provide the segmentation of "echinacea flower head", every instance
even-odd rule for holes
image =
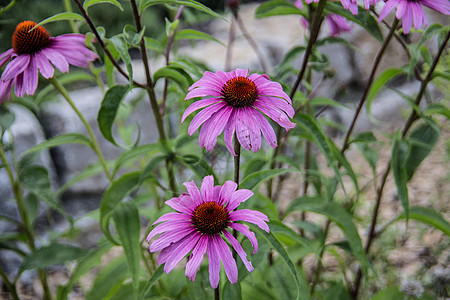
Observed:
[[[233,139],[234,133],[244,149],[255,152],[261,148],[261,132],[266,140],[274,149],[277,145],[277,139],[274,131],[268,120],[262,115],[264,114],[287,130],[292,128],[296,125],[288,119],[295,115],[291,100],[279,83],[271,81],[267,75],[249,74],[249,70],[237,69],[230,72],[219,71],[215,73],[206,71],[202,78],[191,86],[185,100],[200,97],[205,98],[191,104],[183,114],[181,122],[194,111],[204,108],[193,119],[188,129],[190,136],[203,124],[199,134],[199,144],[210,152],[217,142],[217,138],[223,131],[226,147],[234,156]]]
[[[22,97],[26,94],[33,95],[37,88],[38,82],[38,74],[41,73],[43,77],[47,79],[53,77],[54,73],[54,66],[63,73],[69,72],[69,64],[81,67],[89,67],[89,62],[96,59],[97,55],[85,46],[85,36],[81,34],[67,34],[55,37],[52,37],[44,27],[40,26],[34,28],[37,24],[32,21],[25,21],[18,24],[12,38],[12,48],[0,55],[0,68],[8,62],[0,78],[0,103],[4,103],[10,96],[11,90],[14,85],[14,91],[17,97]]]
[[[378,22],[382,20],[396,7],[396,17],[398,20],[402,20],[402,27],[405,34],[408,34],[414,22],[414,27],[417,31],[422,25],[427,26],[428,24],[422,5],[426,6],[443,14],[448,15],[450,14],[450,4],[449,0],[387,0],[383,8],[380,13]]]
[[[225,272],[231,284],[237,282],[238,274],[236,262],[228,245],[225,240],[226,239],[236,252],[249,272],[253,272],[253,266],[247,259],[247,254],[236,238],[228,231],[234,229],[248,238],[254,249],[253,255],[257,252],[258,244],[254,233],[250,231],[248,227],[237,221],[243,221],[255,224],[265,231],[269,232],[267,216],[260,212],[248,209],[236,210],[240,203],[250,198],[254,194],[249,190],[243,189],[237,190],[237,184],[232,181],[227,181],[222,185],[214,186],[214,178],[206,175],[199,190],[193,181],[184,183],[188,192],[165,202],[176,211],[168,213],[160,217],[154,224],[159,224],[150,233],[147,238],[148,243],[156,234],[162,234],[149,245],[149,252],[161,251],[158,257],[158,265],[165,263],[164,270],[168,274],[184,256],[191,252],[186,267],[185,274],[191,281],[195,280],[196,274],[206,252],[209,264],[209,279],[212,288],[217,288],[220,277],[221,261],[224,266]]]

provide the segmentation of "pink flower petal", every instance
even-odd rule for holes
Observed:
[[[41,50],[41,51],[54,66],[59,70],[64,73],[67,73],[69,70],[69,64],[65,58],[62,54],[55,50],[50,48],[48,48]]]
[[[181,213],[173,212],[165,214],[159,218],[158,219],[158,220],[153,223],[153,225],[166,221],[174,221],[185,220],[189,220],[191,217],[189,215]]]
[[[217,200],[213,198],[214,194],[214,177],[211,175],[204,177],[200,190],[204,204],[206,202],[214,201]]]
[[[193,119],[188,129],[188,134],[191,135],[206,121],[216,112],[223,108],[227,104],[223,102],[219,102],[217,103],[212,105],[206,108],[197,114]]]
[[[54,73],[54,69],[53,67],[45,55],[40,51],[39,51],[35,53],[35,58],[37,66],[39,70],[43,77],[47,79],[53,77]]]
[[[189,181],[191,182],[185,182],[184,184],[190,196],[194,203],[194,206],[197,207],[197,206],[202,204],[203,203],[202,198],[200,194],[200,192],[196,185],[194,181]]]
[[[208,239],[207,252],[209,264],[209,276],[210,284],[213,289],[217,288],[220,278],[220,256],[216,247],[216,244],[213,236],[208,235]]]
[[[237,282],[238,276],[238,274],[236,262],[229,247],[223,239],[218,235],[214,235],[213,238],[214,237],[218,252],[221,258],[221,260],[224,266],[225,272],[229,280],[232,284]]]
[[[6,81],[8,81],[16,77],[20,74],[27,68],[29,63],[31,59],[31,55],[25,54],[18,56],[10,62],[9,63],[5,68],[1,77],[1,80]]]
[[[249,272],[252,272],[254,269],[250,261],[247,260],[247,254],[244,250],[240,244],[232,234],[225,230],[223,233],[237,253],[246,267]]]
[[[248,238],[251,243],[253,248],[254,248],[253,254],[255,254],[257,252],[258,248],[258,243],[255,234],[249,230],[247,226],[237,223],[230,223],[229,227],[235,229],[241,233]]]
[[[168,273],[175,267],[177,263],[193,249],[197,242],[200,238],[200,234],[193,234],[195,235],[188,236],[186,240],[185,240],[181,243],[179,245],[167,259],[164,268],[164,272]]]
[[[223,205],[229,202],[232,195],[236,190],[237,188],[237,184],[233,181],[229,181],[229,180],[225,182],[221,188],[219,194],[219,199],[218,203],[219,205]],[[227,204],[227,209],[229,209],[228,206]]]
[[[223,132],[224,128],[228,122],[228,121],[233,110],[231,107],[223,107],[220,111],[216,112],[213,116],[204,123],[200,131],[199,136],[199,143],[201,147],[206,149],[207,151],[211,151],[214,147],[217,141],[217,137]]]
[[[189,260],[186,265],[185,275],[193,282],[195,279],[198,268],[199,268],[202,261],[207,248],[208,240],[208,239],[207,235],[202,235],[195,246],[189,258]]]
[[[224,140],[227,148],[230,153],[234,156],[236,156],[234,149],[233,140],[234,135],[236,128],[236,115],[237,109],[233,109],[233,110],[230,117],[228,122],[224,130]]]
[[[190,105],[183,114],[181,121],[181,123],[183,123],[186,117],[192,113],[193,112],[197,110],[218,102],[222,101],[221,99],[217,98],[207,98],[209,99],[205,99],[197,101]]]
[[[251,191],[247,189],[240,189],[233,192],[226,206],[228,211],[231,212],[235,209],[243,202],[244,202],[254,195],[255,194]]]
[[[248,222],[253,223],[261,228],[267,232],[269,232],[269,228],[268,226],[265,222],[269,221],[267,217],[267,216],[260,212],[252,210],[246,209],[242,209],[240,210],[231,212],[230,215],[230,220],[233,221],[244,221]]]

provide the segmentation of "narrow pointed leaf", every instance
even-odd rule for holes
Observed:
[[[157,268],[156,268],[152,276],[148,281],[142,291],[140,297],[141,299],[145,299],[150,292],[153,286],[161,277],[164,273],[164,265],[161,265]]]
[[[70,133],[66,134],[63,134],[49,139],[29,149],[21,154],[22,156],[27,155],[34,152],[41,151],[48,148],[55,147],[61,145],[74,143],[83,144],[89,147],[93,148],[91,140],[86,136],[82,134],[76,133]]]
[[[206,6],[196,1],[190,0],[141,0],[140,5],[140,10],[141,12],[146,8],[152,5],[158,4],[177,5],[184,5],[198,10],[218,18],[224,19],[221,15],[215,12]]]
[[[64,263],[70,261],[78,259],[86,254],[86,250],[81,248],[63,244],[51,244],[51,245],[37,249],[25,258],[21,266],[21,270],[27,270],[39,268],[44,268]]]
[[[248,189],[252,190],[258,186],[265,180],[267,180],[276,177],[276,176],[290,172],[297,171],[293,169],[271,169],[269,170],[265,170],[254,172],[249,175],[243,179],[239,186],[242,189]]]
[[[450,236],[450,225],[448,221],[444,217],[442,214],[432,209],[423,207],[415,206],[409,207],[409,219],[411,219],[422,222],[422,223],[427,224],[441,231],[448,236]],[[404,212],[396,220],[406,219]]]
[[[101,3],[108,3],[117,6],[122,12],[123,10],[123,9],[120,3],[116,0],[86,0],[83,4],[84,9],[87,10],[90,6]]]

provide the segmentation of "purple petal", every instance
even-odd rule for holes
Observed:
[[[167,258],[166,263],[164,267],[164,272],[168,273],[172,270],[181,259],[191,251],[198,241],[201,235],[199,234],[193,234],[181,243],[178,246],[171,255]]]
[[[69,70],[69,64],[62,54],[55,50],[50,48],[47,48],[40,51],[50,60],[50,61],[57,69],[66,74]]]
[[[215,103],[222,101],[221,99],[217,98],[207,98],[209,99],[205,99],[197,101],[190,105],[183,114],[181,121],[181,123],[183,123],[186,117],[192,113],[193,112],[197,110]]]
[[[224,140],[227,148],[230,153],[234,156],[236,156],[234,149],[233,140],[234,135],[236,127],[236,115],[237,109],[233,109],[233,112],[232,112],[228,122],[224,130]]]
[[[260,106],[272,107],[283,111],[290,117],[292,118],[295,113],[295,110],[294,110],[292,105],[288,103],[284,100],[279,98],[270,97],[261,97],[256,101],[254,103]]]
[[[195,279],[197,271],[202,261],[207,248],[207,245],[208,239],[207,235],[202,235],[204,236],[201,236],[194,248],[189,258],[189,260],[186,265],[185,275],[193,282]]]
[[[14,49],[10,49],[0,55],[0,68],[8,61],[10,60],[13,53],[14,53]]]
[[[228,122],[228,121],[233,110],[233,108],[226,106],[212,116],[205,122],[200,131],[199,136],[199,143],[201,147],[206,149],[207,151],[211,151],[214,147],[217,141],[217,138],[223,131]]]
[[[256,224],[256,225],[267,232],[269,232],[269,228],[265,221],[267,222],[269,221],[266,215],[258,211],[247,209],[240,209],[242,210],[234,211],[230,212],[230,220],[233,221],[244,221]]]
[[[180,212],[190,215],[195,208],[195,205],[194,205],[192,200],[189,195],[185,194],[181,194],[179,197],[175,197],[168,200],[165,203],[174,209]]]
[[[3,104],[11,97],[11,89],[13,84],[13,80],[8,81],[4,82],[5,81],[0,80],[0,103]]]
[[[190,220],[184,220],[180,221],[171,221],[159,224],[151,231],[147,237],[147,242],[150,242],[151,239],[158,234],[168,231],[176,231],[180,229],[183,229],[188,227],[193,226]]]
[[[282,127],[288,130],[294,127],[295,127],[295,123],[291,122],[287,116],[284,112],[278,109],[271,106],[267,105],[263,102],[259,101],[255,101],[257,102],[254,102],[254,106],[259,109],[259,110],[277,123]]]
[[[219,196],[218,195],[219,200],[218,203],[219,205],[223,205],[226,203],[228,203],[229,203],[230,199],[230,198],[237,188],[237,184],[233,181],[226,181],[220,189]],[[227,204],[227,208],[228,208],[228,204]]]
[[[207,252],[209,264],[209,278],[211,286],[213,289],[217,288],[220,278],[220,257],[217,249],[216,248],[216,244],[214,240],[214,236],[212,236],[208,235],[208,239]]]
[[[225,236],[229,241],[231,245],[232,245],[236,252],[239,256],[249,272],[252,272],[254,269],[252,265],[247,259],[247,254],[244,250],[240,244],[232,234],[225,230],[223,232]]]
[[[25,86],[25,91],[27,95],[33,95],[35,92],[37,88],[38,84],[38,70],[34,56],[31,56],[31,58],[27,68],[23,73]]]
[[[240,189],[233,192],[226,206],[228,211],[231,212],[235,209],[243,202],[247,200],[252,196],[255,194],[251,191],[247,189]]]
[[[241,145],[245,150],[250,151],[252,148],[252,144],[250,138],[250,133],[249,128],[246,121],[246,116],[244,112],[244,108],[239,108],[236,113],[236,135],[238,140]]]
[[[221,97],[221,95],[220,90],[213,88],[201,86],[202,87],[198,87],[189,91],[185,98],[185,100],[186,100],[197,97],[205,97],[209,96],[216,97]]]
[[[214,196],[214,179],[212,175],[205,176],[202,182],[200,190],[203,201],[203,203],[212,201],[216,201],[213,196]]]
[[[35,53],[35,59],[37,66],[39,69],[43,77],[47,79],[53,77],[54,73],[54,69],[53,67],[45,55],[40,51],[39,51]]]
[[[258,243],[255,234],[248,229],[245,225],[237,223],[231,223],[230,222],[229,227],[235,229],[241,233],[248,238],[251,243],[254,250],[253,253],[254,254],[257,252],[258,248]]]
[[[259,112],[255,110],[252,110],[254,119],[256,123],[257,121],[259,128],[260,128],[263,135],[266,140],[271,146],[273,148],[277,147],[277,138],[275,133],[272,127],[265,117]]]
[[[447,0],[421,0],[421,3],[426,6],[439,12],[443,14],[448,15],[450,14],[450,2]]]
[[[149,251],[152,252],[156,252],[161,250],[177,242],[187,236],[194,233],[196,231],[194,227],[191,227],[176,231],[174,231],[166,232],[160,235],[158,239],[153,242],[149,247]]]
[[[400,0],[388,0],[390,1],[386,2],[380,13],[378,20],[378,22],[381,22],[396,6]]]
[[[237,282],[238,274],[236,262],[229,247],[223,239],[218,235],[214,235],[215,243],[216,243],[218,252],[221,258],[221,260],[224,266],[225,272],[229,280],[232,284]]]
[[[152,225],[166,221],[175,221],[188,220],[191,218],[190,215],[185,214],[181,213],[174,212],[170,212],[161,216],[158,220],[153,223]]]
[[[25,95],[25,89],[24,78],[23,73],[21,73],[17,75],[14,80],[14,91],[17,97],[21,98],[22,97]]]
[[[204,109],[197,114],[193,119],[188,129],[188,134],[191,135],[206,121],[216,112],[226,106],[226,102],[219,102],[217,103],[212,105]]]
[[[249,72],[249,70],[247,69],[235,69],[233,73],[235,74],[233,74],[234,76],[232,77],[247,77]]]
[[[1,77],[1,80],[6,81],[8,81],[16,77],[26,69],[31,59],[31,55],[27,54],[23,54],[18,56],[9,63],[5,68]]]
[[[194,181],[189,181],[191,182],[185,182],[184,184],[190,196],[194,203],[193,207],[194,206],[197,207],[197,206],[202,204],[203,203],[202,198],[200,194],[199,190],[196,185]]]

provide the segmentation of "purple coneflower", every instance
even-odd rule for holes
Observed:
[[[237,69],[230,72],[219,71],[215,73],[206,71],[202,78],[191,86],[185,100],[197,97],[204,97],[206,98],[195,102],[187,108],[182,117],[181,123],[194,111],[203,108],[193,119],[188,129],[190,136],[203,124],[199,134],[200,146],[209,151],[213,149],[217,141],[217,137],[223,132],[226,146],[234,156],[233,137],[235,132],[239,142],[245,150],[256,152],[261,148],[261,132],[266,140],[274,149],[277,145],[277,138],[271,125],[261,113],[266,115],[288,131],[296,125],[288,119],[295,114],[291,100],[279,83],[270,81],[269,76],[256,74],[248,75],[248,70]]]
[[[422,24],[427,27],[427,21],[422,5],[426,6],[439,12],[446,15],[450,15],[450,2],[447,0],[387,0],[381,12],[380,11],[379,21],[383,20],[396,6],[396,17],[398,20],[402,19],[402,25],[404,33],[408,34],[414,21],[414,27],[416,30],[420,28]]]
[[[40,72],[45,79],[53,77],[54,71],[52,64],[58,69],[64,73],[69,71],[69,64],[81,67],[89,67],[89,62],[96,59],[97,55],[85,46],[85,36],[81,34],[67,34],[55,37],[51,37],[48,31],[43,26],[38,26],[32,30],[37,24],[32,21],[24,21],[17,25],[16,29],[12,37],[12,48],[0,55],[0,68],[9,61],[0,79],[0,102],[3,103],[10,98],[11,89],[14,85],[14,91],[17,97],[22,97],[26,94],[31,96],[36,91],[38,83],[38,73]]]
[[[347,22],[347,19],[339,15],[335,14],[330,14],[332,15],[327,15],[326,18],[330,27],[330,36],[336,36],[343,32],[348,32],[352,30],[351,24]]]
[[[248,209],[235,210],[241,202],[245,201],[253,195],[252,191],[245,189],[236,190],[238,185],[232,181],[226,181],[223,186],[214,186],[213,176],[206,176],[203,180],[200,191],[193,181],[184,183],[188,192],[166,201],[167,205],[178,211],[165,214],[158,219],[154,224],[162,223],[154,228],[147,237],[148,243],[156,235],[162,233],[159,238],[152,242],[149,248],[150,252],[161,251],[158,258],[158,264],[165,263],[164,270],[168,274],[184,256],[191,252],[189,259],[186,265],[185,275],[193,282],[197,272],[206,251],[208,256],[209,266],[209,276],[211,287],[216,288],[219,282],[219,275],[222,261],[227,276],[231,283],[237,283],[238,274],[236,262],[228,245],[223,238],[225,237],[239,256],[249,272],[253,271],[253,267],[247,259],[247,254],[237,240],[228,230],[234,229],[240,232],[249,239],[254,249],[253,255],[257,252],[258,244],[254,233],[245,226],[235,221],[245,221],[255,224],[265,231],[269,232],[267,216],[260,212]]]

